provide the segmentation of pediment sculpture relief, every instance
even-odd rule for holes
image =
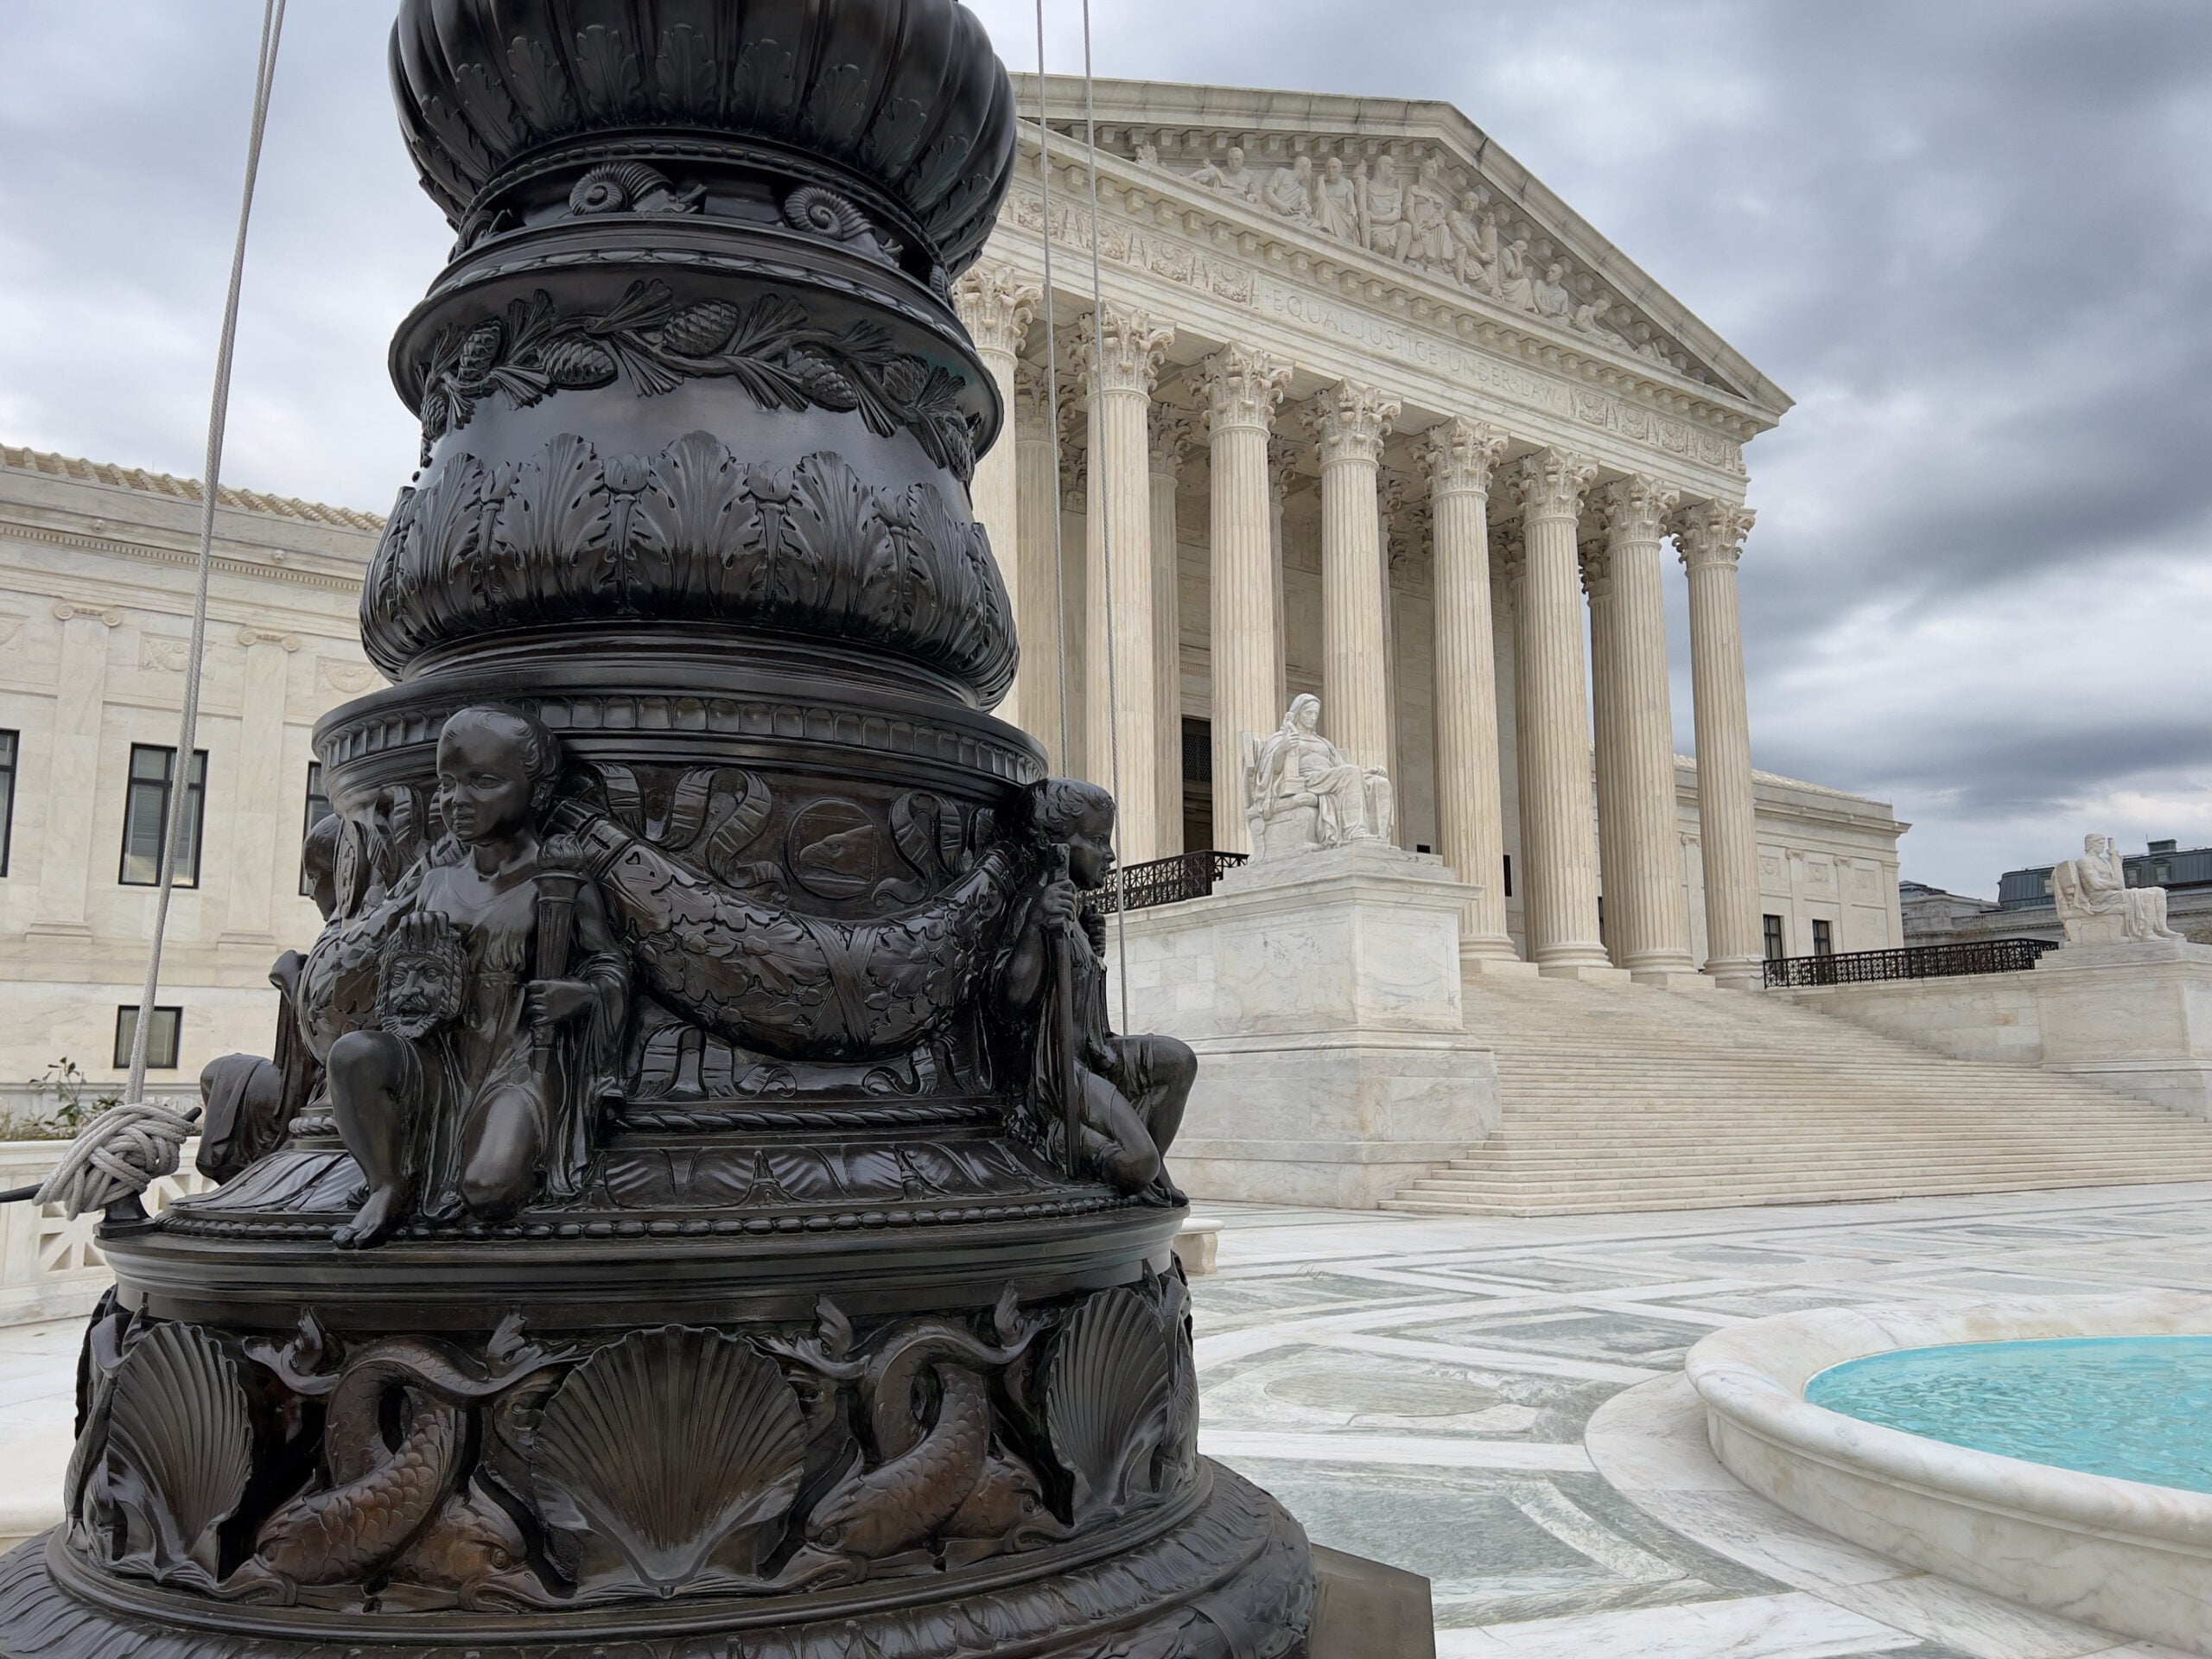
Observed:
[[[1387,771],[1361,766],[1319,733],[1321,702],[1310,693],[1293,700],[1280,728],[1264,740],[1242,733],[1247,816],[1255,862],[1364,841],[1389,842],[1394,830],[1394,796]]]
[[[2122,859],[2109,836],[2093,833],[2085,836],[2083,855],[2055,865],[2050,885],[2068,945],[2145,943],[2184,938],[2167,924],[2167,894],[2164,887],[2127,886]]]
[[[1351,245],[1377,257],[1454,282],[1505,307],[1609,347],[1704,378],[1704,372],[1591,274],[1576,272],[1571,261],[1553,251],[1541,226],[1512,219],[1485,184],[1456,184],[1446,178],[1443,158],[1431,152],[1412,164],[1389,153],[1350,163],[1338,155],[1296,154],[1270,169],[1251,166],[1244,146],[1232,144],[1179,176],[1190,182]],[[1139,162],[1177,173],[1148,142],[1134,146]]]

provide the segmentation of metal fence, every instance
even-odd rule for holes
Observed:
[[[2020,971],[2033,968],[2041,956],[2059,947],[2056,942],[2029,938],[2007,938],[1866,951],[1774,959],[1764,963],[1764,984],[1770,988],[1816,987]]]
[[[1210,895],[1221,874],[1248,861],[1245,854],[1206,849],[1123,867],[1104,889],[1094,895],[1089,908],[1109,912],[1123,906],[1135,911]]]

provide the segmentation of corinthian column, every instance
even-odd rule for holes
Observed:
[[[1211,709],[1214,848],[1227,851],[1249,852],[1239,739],[1244,732],[1264,735],[1280,721],[1276,553],[1271,520],[1268,444],[1271,423],[1291,373],[1289,365],[1253,348],[1230,343],[1205,360],[1200,375],[1208,399],[1211,467]]]
[[[1460,956],[1470,964],[1518,961],[1507,931],[1503,880],[1504,850],[1487,515],[1491,476],[1505,448],[1505,435],[1480,423],[1456,418],[1430,429],[1419,452],[1430,483],[1433,523],[1435,772],[1440,852],[1460,880],[1478,889],[1462,912]]]
[[[1024,364],[1016,370],[1014,419],[1017,494],[1016,515],[1018,581],[1010,582],[1021,650],[1014,699],[1018,702],[1020,725],[1044,745],[1054,772],[1065,773],[1072,764],[1061,742],[1062,677],[1067,668],[1059,642],[1061,626],[1054,532],[1060,510],[1059,480],[1055,467],[1046,380],[1043,370]]]
[[[1695,983],[1681,871],[1672,724],[1664,620],[1662,540],[1678,494],[1653,478],[1639,475],[1616,482],[1606,493],[1608,515],[1609,624],[1600,642],[1594,594],[1592,635],[1599,696],[1605,703],[1599,730],[1610,752],[1601,760],[1599,816],[1609,936],[1614,961],[1646,983]]]
[[[1706,892],[1708,957],[1705,970],[1725,986],[1753,989],[1763,982],[1757,839],[1737,569],[1742,543],[1754,522],[1752,511],[1736,503],[1708,502],[1683,511],[1673,520],[1681,559],[1688,572],[1700,840]]]
[[[1524,911],[1531,957],[1547,975],[1587,977],[1610,967],[1599,935],[1597,906],[1599,876],[1591,773],[1591,728],[1577,555],[1577,523],[1595,465],[1578,455],[1551,448],[1522,461],[1525,563],[1519,609],[1519,758],[1526,880]]]
[[[1089,399],[1090,456],[1086,524],[1086,584],[1089,593],[1085,753],[1090,775],[1118,794],[1119,855],[1124,863],[1141,863],[1160,856],[1148,429],[1150,393],[1173,333],[1141,311],[1111,305],[1082,319],[1077,332],[1074,365]]]
[[[1019,630],[1021,613],[1016,440],[1010,429],[1014,417],[1016,360],[1041,290],[1001,265],[979,264],[963,274],[954,287],[957,311],[996,387],[1007,422],[992,448],[977,460],[969,488],[973,514],[989,538]],[[1018,726],[1028,724],[1025,681],[1034,677],[1034,669],[1026,658],[1012,688],[997,709],[1000,716]]]
[[[1183,413],[1164,406],[1154,412],[1150,430],[1150,537],[1152,551],[1154,664],[1156,721],[1158,844],[1163,855],[1184,850],[1181,749],[1181,680],[1177,496],[1180,464],[1191,442],[1192,423]]]
[[[1389,769],[1391,751],[1386,669],[1387,637],[1383,608],[1383,569],[1377,487],[1381,447],[1402,405],[1375,389],[1344,380],[1321,395],[1306,416],[1320,450],[1323,527],[1324,722],[1328,736],[1360,766]]]

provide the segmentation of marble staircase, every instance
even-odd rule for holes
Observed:
[[[1539,1215],[1820,1202],[2212,1179],[2212,1123],[2029,1067],[1958,1061],[1818,1013],[1745,993],[1676,994],[1656,988],[1519,977],[1469,977],[1465,993],[1468,1031],[1495,1046],[1503,1109],[1501,1128],[1480,1146],[1395,1194],[1384,1209],[1432,1214]]]

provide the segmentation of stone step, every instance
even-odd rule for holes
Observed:
[[[1444,1184],[1502,1179],[1517,1182],[1611,1179],[1635,1180],[1711,1179],[1715,1173],[1711,1159],[1627,1154],[1615,1159],[1561,1158],[1459,1159],[1422,1181]],[[2212,1177],[2212,1157],[2146,1157],[2075,1158],[2059,1154],[2009,1156],[1970,1160],[1948,1154],[1884,1154],[1878,1163],[1885,1173],[1970,1176],[1980,1171],[2003,1171],[2018,1174],[2038,1173],[2060,1179],[2102,1173],[2164,1168],[2177,1180]],[[1867,1167],[1866,1155],[1840,1147],[1830,1152],[1796,1150],[1760,1166],[1760,1179],[1823,1177],[1839,1172],[1857,1176]]]
[[[1785,1198],[1800,1201],[1841,1201],[1852,1198],[1948,1193],[1981,1190],[2056,1190],[2069,1185],[2152,1183],[2178,1179],[2168,1166],[2099,1172],[2093,1181],[2070,1180],[2046,1171],[1989,1170],[1936,1174],[1910,1173],[1830,1176],[1815,1181],[1705,1173],[1680,1179],[1620,1180],[1516,1178],[1509,1180],[1447,1182],[1432,1177],[1414,1184],[1391,1201],[1535,1202],[1604,1197],[1617,1209],[1637,1209],[1641,1198],[1661,1196],[1701,1198],[1713,1206]]]

